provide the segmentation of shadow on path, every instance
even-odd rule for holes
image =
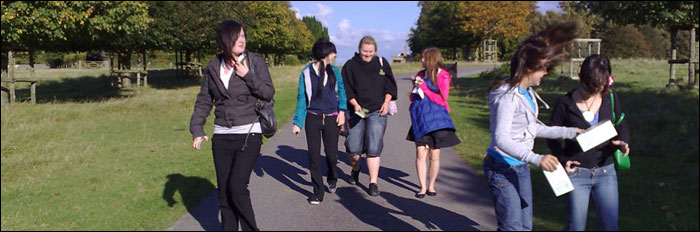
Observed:
[[[298,192],[304,196],[308,196],[312,193],[308,189],[312,189],[312,182],[305,180],[304,176],[308,174],[305,170],[300,169],[281,160],[276,157],[263,155],[258,160],[254,169],[255,174],[260,177],[263,177],[266,173],[274,178],[281,183]],[[296,163],[305,168],[308,167],[308,158],[307,151],[293,148],[292,146],[280,145],[275,153],[279,156],[292,163]],[[306,185],[307,189],[303,188]]]
[[[182,200],[187,210],[201,226],[205,230],[221,230],[222,228],[219,219],[218,194],[215,190],[215,186],[207,179],[198,177],[187,177],[181,174],[177,173],[167,175],[168,180],[165,184],[162,197],[167,203],[170,208],[178,203],[174,198],[175,192],[179,192]]]
[[[392,214],[406,215],[402,212],[391,209],[388,209],[365,198],[363,193],[359,192],[357,188],[351,187],[339,187],[336,192],[339,199],[337,201],[350,211],[353,215],[366,224],[371,225],[381,230],[415,231],[417,228],[396,217]],[[380,193],[385,197],[387,193]]]

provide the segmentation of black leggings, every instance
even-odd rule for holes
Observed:
[[[338,148],[337,147],[340,127],[337,126],[336,120],[337,116],[330,116],[316,115],[308,113],[305,121],[306,127],[306,136],[308,148],[309,165],[313,186],[313,193],[319,200],[323,200],[324,192],[325,194],[323,180],[321,173],[320,152],[321,145],[320,141],[322,137],[323,143],[326,155],[326,164],[328,169],[327,174],[327,180],[329,184],[336,183],[338,178],[336,173],[337,157]]]
[[[212,138],[212,146],[214,162],[216,171],[222,227],[223,230],[238,230],[239,223],[243,231],[258,230],[248,188],[251,173],[260,154],[260,150],[262,143],[262,136],[258,133],[251,133],[247,143],[247,148],[241,152],[245,140],[246,134],[215,134]]]

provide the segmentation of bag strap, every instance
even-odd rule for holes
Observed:
[[[619,125],[622,121],[624,118],[624,113],[621,113],[620,118],[616,119],[614,104],[614,97],[612,89],[610,89],[610,95],[612,111],[612,120],[615,126]]]

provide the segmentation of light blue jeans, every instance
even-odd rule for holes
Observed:
[[[614,163],[606,166],[591,169],[578,167],[575,168],[575,172],[568,174],[575,189],[566,195],[566,203],[569,217],[568,222],[564,230],[582,231],[586,229],[586,224],[589,201],[592,197],[596,210],[598,230],[613,231],[619,230],[617,223],[618,219],[618,185]]]
[[[492,196],[498,223],[498,230],[503,231],[528,231],[532,230],[533,219],[532,196],[532,188],[530,176],[530,170],[527,164],[511,166],[495,159],[487,154],[483,164],[484,173],[488,181]]]
[[[347,153],[350,155],[361,154],[365,153],[370,157],[379,157],[383,149],[383,138],[386,130],[388,114],[380,118],[380,111],[376,111],[371,113],[368,113],[364,119],[360,119],[354,112],[350,112],[350,125],[354,124],[351,122],[358,122],[350,128],[345,144]]]

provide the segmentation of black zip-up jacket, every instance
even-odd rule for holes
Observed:
[[[268,68],[263,58],[258,54],[251,52],[247,52],[248,65],[249,69],[251,61],[254,67],[242,78],[236,74],[234,69],[228,85],[228,91],[225,87],[220,77],[220,67],[223,54],[219,54],[207,64],[202,82],[200,91],[197,97],[190,123],[190,131],[193,137],[206,136],[203,127],[207,118],[211,111],[212,106],[216,106],[214,113],[215,117],[214,124],[227,127],[238,126],[253,123],[257,121],[257,115],[254,109],[254,105],[258,99],[269,101],[273,98],[275,91]]]
[[[375,56],[370,62],[364,62],[359,54],[355,53],[354,57],[346,62],[342,68],[342,76],[348,101],[348,105],[349,110],[355,110],[349,102],[353,97],[361,107],[368,109],[371,113],[380,109],[384,101],[385,94],[390,94],[393,100],[397,100],[397,85],[391,68],[387,60],[383,59],[384,78],[380,74],[380,70],[381,66],[379,61],[379,57]]]
[[[565,145],[563,148],[559,140],[548,139],[548,145],[551,151],[559,160],[564,167],[567,161],[572,160],[580,162],[582,167],[586,168],[601,167],[613,163],[613,152],[620,147],[611,144],[611,140],[620,140],[629,144],[630,138],[625,118],[620,125],[615,127],[618,133],[616,137],[591,149],[587,152],[583,152],[578,143],[574,140],[565,139]],[[587,129],[591,126],[583,117],[573,98],[574,89],[563,96],[560,96],[553,110],[550,121],[551,126],[558,126],[575,127],[583,129]],[[609,93],[602,95],[602,102],[599,111],[599,122],[607,120],[612,120],[612,110]],[[615,103],[615,110],[616,120],[623,112],[617,92],[613,91]]]

